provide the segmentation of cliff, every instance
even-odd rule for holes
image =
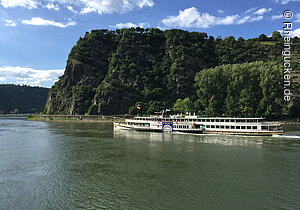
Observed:
[[[69,55],[64,75],[55,84],[50,90],[45,109],[46,114],[104,114],[102,115],[133,113],[137,104],[142,105],[144,112],[150,113],[163,108],[173,107],[178,99],[189,98],[194,104],[200,97],[196,94],[195,75],[200,71],[225,64],[238,64],[256,61],[267,61],[280,59],[281,47],[281,41],[266,37],[246,40],[240,37],[237,41],[234,37],[220,38],[208,37],[206,33],[194,32],[189,32],[181,30],[169,30],[163,31],[156,29],[131,28],[113,31],[103,30],[94,30],[78,40],[77,44],[73,47]]]

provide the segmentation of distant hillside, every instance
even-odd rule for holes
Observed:
[[[38,113],[43,111],[46,101],[49,90],[48,88],[35,87],[25,86],[12,85],[8,84],[10,85],[0,85],[0,112],[1,114],[6,113]]]
[[[102,114],[106,115],[131,113],[136,114],[137,104],[143,108],[138,113],[151,113],[166,108],[171,108],[179,112],[190,111],[205,115],[211,115],[260,116],[278,116],[287,114],[289,110],[284,109],[282,92],[283,85],[282,56],[283,39],[277,31],[270,37],[262,35],[257,38],[245,40],[240,36],[237,40],[232,36],[224,38],[208,36],[206,33],[185,31],[176,29],[163,31],[153,28],[131,28],[112,31],[106,30],[94,30],[78,40],[69,55],[64,75],[59,80],[50,90],[45,110],[49,114]],[[292,49],[293,56],[299,54],[300,48],[300,39],[294,37]],[[299,69],[300,60],[294,59],[294,69]],[[298,90],[299,82],[293,86],[293,92]],[[231,72],[236,74],[238,78],[230,77]],[[273,105],[265,105],[270,101],[275,100]],[[300,74],[294,74],[294,82]],[[249,93],[247,84],[253,89]],[[268,86],[269,81],[275,84]],[[244,69],[241,73],[238,69]],[[220,73],[218,77],[215,73]],[[226,75],[221,72],[225,71]]]

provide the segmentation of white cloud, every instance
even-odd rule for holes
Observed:
[[[123,13],[134,10],[135,9],[141,9],[145,7],[153,7],[154,5],[154,1],[152,0],[52,0],[52,2],[57,2],[61,4],[64,4],[73,5],[81,8],[80,14],[85,14],[93,12],[101,14],[109,14],[117,12],[118,13]]]
[[[22,20],[23,25],[24,24],[33,25],[52,26],[63,28],[65,28],[69,26],[73,26],[76,25],[76,22],[72,21],[66,23],[62,23],[49,20],[46,20],[39,17],[35,17],[30,20]]]
[[[290,36],[293,37],[298,36],[296,37],[300,38],[300,28],[299,28],[297,29],[296,29],[290,32]]]
[[[154,7],[154,0],[46,0],[47,4],[42,6],[49,9],[59,10],[59,6],[54,4],[55,2],[59,4],[66,4],[69,6],[75,6],[80,8],[80,13],[85,14],[93,12],[101,14],[109,14],[117,12],[118,13],[123,13],[137,9],[141,9],[145,7]],[[42,4],[40,0],[0,0],[0,4],[5,8],[12,7],[24,7],[30,9],[36,8]],[[69,7],[68,10],[72,11]]]
[[[218,9],[217,12],[221,14],[225,13],[224,12],[223,10]]]
[[[79,12],[75,11],[73,7],[69,5],[67,7],[68,10],[76,14]]]
[[[133,10],[133,9],[138,8],[148,7],[152,7],[154,4],[153,0],[78,0],[77,2],[82,5],[83,5],[83,9],[81,11],[82,14],[90,13],[92,12],[96,12],[100,14],[109,13],[113,13],[115,12],[122,13]]]
[[[5,20],[5,26],[8,26],[12,27],[16,26],[16,23],[14,21],[10,20]]]
[[[244,13],[246,14],[251,13],[258,8],[256,7],[254,7],[249,9]]]
[[[49,9],[49,10],[52,9],[56,11],[57,11],[61,8],[57,7],[59,6],[52,3],[48,3],[45,7]]]
[[[272,9],[273,8],[266,9],[268,8],[263,8],[259,9],[252,14],[257,15],[262,15],[271,11]]]
[[[111,28],[128,28],[135,27],[133,28],[140,27],[142,28],[149,27],[149,23],[142,23],[136,24],[129,22],[127,23],[121,23],[117,24],[114,26],[112,26],[110,25]]]
[[[248,22],[253,22],[263,20],[263,16],[259,16],[255,17],[251,17]]]
[[[13,80],[17,81],[18,84],[24,84],[28,85],[41,86],[43,82],[44,83],[49,83],[54,84],[55,81],[57,81],[59,76],[63,75],[64,71],[65,70],[38,70],[30,68],[21,67],[17,66],[18,67],[0,67],[0,80],[3,81]]]
[[[0,0],[0,4],[4,7],[6,8],[11,7],[24,7],[28,9],[38,8],[36,7],[41,3],[37,0]]]
[[[295,16],[296,20],[295,21],[296,23],[300,22],[300,13],[297,13]]]
[[[207,13],[200,13],[195,7],[191,7],[191,8],[186,9],[183,11],[179,11],[179,15],[175,16],[171,16],[162,20],[163,24],[169,27],[173,27],[194,28],[209,28],[213,26],[220,25],[225,25],[242,24],[246,22],[250,22],[262,20],[264,16],[254,16],[256,17],[249,16],[241,17],[237,14],[229,16],[223,17],[218,17],[211,15]]]
[[[292,30],[294,31],[289,31],[289,34],[288,32],[287,36],[292,37],[298,36],[296,37],[300,38],[300,28],[297,29]],[[282,37],[284,34],[283,30],[276,30],[281,33]],[[271,34],[267,37],[271,37],[273,35]]]
[[[287,4],[290,2],[300,2],[300,0],[276,0],[276,3]]]
[[[279,15],[274,15],[270,18],[273,20],[276,20],[284,18],[283,17],[283,15],[281,14]]]

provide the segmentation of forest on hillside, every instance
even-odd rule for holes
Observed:
[[[49,90],[48,88],[34,87],[23,85],[4,84],[0,84],[0,114],[8,114],[31,113],[38,113],[43,112]]]
[[[283,100],[283,73],[281,52],[283,45],[283,39],[279,32],[274,32],[270,38],[263,34],[257,38],[245,40],[241,36],[237,39],[232,36],[224,38],[210,36],[202,32],[190,32],[176,29],[163,31],[156,28],[137,28],[112,30],[94,30],[78,40],[77,44],[73,47],[69,55],[64,75],[59,80],[50,90],[45,109],[46,114],[101,114],[105,115],[116,114],[137,113],[136,106],[142,107],[139,114],[150,114],[163,109],[170,108],[175,112],[195,112],[202,115],[255,116],[276,117],[286,115],[296,115],[299,108],[299,97],[294,97],[291,103],[285,104]],[[293,69],[299,69],[300,38],[296,37],[292,40]],[[292,86],[293,96],[299,96],[299,74],[294,72]]]

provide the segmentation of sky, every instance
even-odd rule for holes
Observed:
[[[289,9],[294,15],[290,20],[293,25],[291,36],[300,36],[300,0],[250,0],[246,1],[238,0],[211,0],[207,1],[201,0],[42,0],[0,0],[0,84],[22,84],[34,86],[51,87],[64,72],[69,52],[79,39],[90,29],[105,29],[114,30],[118,28],[124,28],[140,26],[145,28],[149,27],[164,30],[176,28],[191,31],[205,32],[209,35],[225,37],[230,36],[247,38],[254,38],[262,34],[271,35],[273,31],[282,30],[284,21],[283,12]]]

